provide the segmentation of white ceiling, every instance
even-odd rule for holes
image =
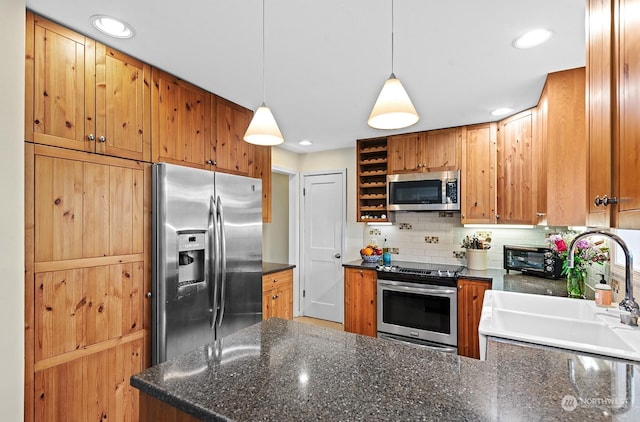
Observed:
[[[489,112],[501,106],[519,111],[537,104],[546,73],[585,65],[585,0],[395,0],[395,73],[405,86],[421,118],[415,126],[395,131],[380,131],[368,127],[366,121],[379,91],[391,72],[391,0],[266,0],[266,101],[272,110],[285,138],[284,148],[297,152],[310,152],[349,147],[358,139],[496,120]],[[25,0],[29,9],[255,111],[262,101],[262,0]],[[106,14],[123,19],[135,28],[136,36],[128,41],[110,38],[95,30],[88,19],[95,14]],[[530,50],[517,50],[510,45],[516,36],[536,27],[546,27],[555,33],[548,43]],[[298,142],[305,139],[313,141],[312,147],[301,147]]]

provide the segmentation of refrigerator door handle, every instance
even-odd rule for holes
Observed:
[[[210,305],[211,309],[210,316],[210,326],[213,330],[218,317],[218,296],[219,292],[218,287],[218,279],[219,275],[218,266],[218,242],[216,232],[217,220],[216,205],[215,207],[214,197],[210,196],[208,232],[209,238],[209,265],[208,267],[209,275],[208,279],[210,292]]]
[[[227,267],[226,262],[226,239],[224,225],[224,216],[223,207],[221,202],[221,198],[217,195],[216,202],[216,209],[218,229],[218,233],[220,249],[220,254],[218,259],[220,260],[220,312],[218,316],[218,326],[222,326],[222,321],[224,317],[225,305],[225,294],[226,290],[225,285],[227,276],[226,271]]]

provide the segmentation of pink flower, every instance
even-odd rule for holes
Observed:
[[[563,252],[567,250],[567,246],[564,240],[562,239],[554,239],[554,241],[556,248],[558,252]]]
[[[585,239],[580,239],[576,244],[577,248],[580,249],[587,249],[591,246],[590,245],[589,241]]]

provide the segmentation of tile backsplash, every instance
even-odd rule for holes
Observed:
[[[463,237],[477,235],[483,238],[490,235],[492,248],[488,250],[488,268],[503,268],[503,245],[507,244],[526,245],[543,245],[549,231],[544,228],[525,229],[501,228],[497,226],[486,229],[465,228],[460,222],[460,213],[412,212],[396,213],[396,220],[392,226],[364,226],[363,245],[372,242],[382,245],[386,237],[388,247],[398,250],[391,259],[405,261],[442,263],[440,264],[466,265],[466,258],[460,245]]]

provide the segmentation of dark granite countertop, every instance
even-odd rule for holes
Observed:
[[[497,341],[489,341],[487,362],[417,348],[370,337],[279,319],[270,319],[236,333],[222,340],[151,368],[131,377],[131,385],[160,400],[203,420],[230,420],[245,421],[266,420],[289,421],[324,420],[400,420],[476,421],[556,420],[570,421],[601,420],[640,420],[640,365],[624,361],[606,359],[559,350]]]
[[[295,268],[295,265],[291,264],[276,263],[263,261],[262,265],[262,269],[263,275],[266,275],[281,271],[282,271]]]

